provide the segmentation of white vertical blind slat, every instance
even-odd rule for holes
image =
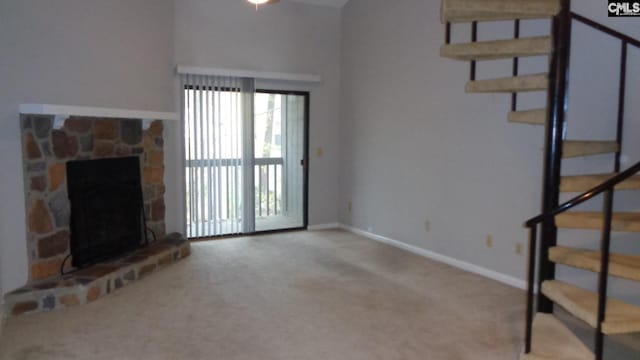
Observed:
[[[205,155],[207,167],[205,170],[205,174],[207,190],[207,194],[206,198],[208,215],[206,225],[206,233],[208,234],[212,233],[212,225],[215,220],[215,215],[212,210],[213,198],[210,190],[211,180],[211,175],[210,177],[212,156],[210,142],[207,140],[206,157]],[[208,76],[205,80],[205,84],[203,93],[204,101],[203,105],[205,110],[205,118],[209,119],[211,115],[210,112],[209,90],[210,86],[210,79]],[[209,138],[211,127],[211,121],[205,121],[206,127],[205,136]]]
[[[242,125],[241,144],[243,157],[242,158],[242,170],[243,188],[242,192],[243,196],[242,206],[243,215],[242,232],[249,233],[255,231],[255,190],[253,182],[254,176],[254,138],[253,134],[254,124],[254,106],[253,101],[254,83],[246,80],[240,80],[243,90],[240,95],[242,100],[241,105],[242,115],[239,117],[243,119]]]
[[[214,122],[213,126],[215,134],[214,141],[214,150],[217,160],[221,155],[219,149],[219,143],[222,139],[222,135],[219,130],[218,124],[222,116],[220,104],[221,94],[223,90],[221,87],[221,79],[217,76],[215,79],[215,90],[214,94],[215,110]],[[215,207],[217,215],[217,219],[220,219],[221,215],[221,195],[219,191],[219,173],[220,169],[217,163],[214,169],[214,181],[212,185],[212,189],[216,197]],[[216,220],[216,234],[223,233],[222,227],[222,223]]]
[[[244,184],[240,169],[244,163],[243,138],[245,115],[243,102],[252,97],[252,89],[245,89],[243,79],[213,76],[198,76],[186,74],[180,77],[180,85],[184,92],[181,97],[183,128],[185,139],[185,188],[187,192],[185,220],[187,236],[191,238],[216,236],[243,232],[244,214],[242,210]],[[243,97],[251,91],[251,97]]]
[[[198,197],[199,205],[199,229],[198,233],[199,237],[205,236],[204,227],[206,222],[205,211],[206,196],[205,195],[204,172],[202,167],[198,167],[198,177],[200,193]],[[203,114],[203,109],[202,105],[203,99],[203,92],[202,88],[204,79],[201,77],[197,80],[198,86],[198,90],[197,103],[196,107],[198,116],[199,124],[198,133],[203,135],[204,131],[205,120]],[[198,138],[199,142],[199,154],[198,159],[204,159],[205,140],[202,136]]]
[[[234,189],[236,183],[233,175],[235,167],[234,165],[235,157],[235,133],[234,129],[235,123],[229,127],[229,132],[231,141],[229,145],[229,155],[232,160],[230,161],[230,165],[227,169],[228,173],[227,177],[228,177],[230,184],[234,184],[228,190],[229,201],[232,206],[230,206],[231,212],[230,214],[231,230],[232,233],[237,233],[236,228],[236,222],[235,209],[233,205],[235,205]],[[229,108],[232,115],[230,116],[233,118],[235,117],[234,104],[234,100],[237,95],[235,88],[235,79],[231,78],[230,81],[230,91],[232,95],[228,100],[229,104]]]
[[[224,117],[224,113],[222,110],[223,95],[225,80],[224,78],[220,78],[220,91],[218,91],[218,101],[219,117],[216,125],[218,132],[218,137],[216,143],[219,156],[221,159],[223,156],[223,151],[222,144],[224,137],[222,129],[222,118]],[[223,219],[223,207],[224,197],[222,191],[222,166],[216,167],[217,173],[217,180],[216,184],[218,197],[217,205],[220,219]],[[223,229],[224,222],[220,220],[220,226],[222,230]],[[221,231],[226,233],[226,231],[221,230]]]
[[[244,204],[242,188],[242,171],[241,173],[243,156],[242,149],[242,141],[243,137],[242,132],[242,122],[237,122],[235,125],[235,135],[237,139],[235,149],[235,178],[238,185],[235,190],[235,203],[239,205],[236,208],[236,232],[241,233],[243,228],[242,221],[242,215],[240,207]],[[235,110],[237,118],[242,118],[241,99],[241,84],[239,79],[236,79],[236,89],[237,95],[235,99]]]
[[[237,208],[238,204],[236,194],[237,196],[238,181],[237,176],[237,167],[236,160],[238,156],[237,147],[238,140],[237,133],[237,126],[238,122],[235,122],[230,129],[231,133],[231,158],[233,159],[231,162],[231,177],[234,185],[230,194],[233,204],[235,204],[232,219],[232,233],[239,233],[237,217]],[[233,119],[238,117],[236,105],[238,94],[237,83],[237,79],[232,79],[231,87],[233,96],[230,99],[230,107]]]
[[[196,138],[195,117],[194,109],[195,105],[195,96],[193,84],[194,79],[191,75],[189,78],[189,85],[191,90],[188,92],[190,128],[191,133],[190,140],[190,160],[196,160],[196,154],[195,150],[197,142]],[[191,212],[191,223],[197,225],[198,221],[196,212],[197,198],[197,192],[195,180],[197,167],[191,166],[190,173],[191,192],[190,190],[191,200],[190,204]],[[192,237],[197,237],[197,229],[191,226]]]
[[[180,113],[181,127],[179,127],[179,133],[182,139],[186,139],[186,115],[185,113],[186,109],[184,96],[185,78],[182,74],[178,80],[179,85],[179,89],[182,89],[178,93],[179,98],[178,99],[180,106]],[[182,157],[182,162],[184,170],[183,175],[186,175],[182,178],[185,181],[180,181],[180,186],[182,189],[183,193],[187,193],[186,177],[187,161],[187,153],[185,147],[180,150]],[[186,198],[185,201],[185,208],[179,207],[184,210],[185,221],[181,230],[187,237],[189,236],[186,225],[188,222],[187,217],[188,211],[186,207]],[[187,141],[184,141],[184,144],[186,148]]]

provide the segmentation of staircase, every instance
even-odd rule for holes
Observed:
[[[640,163],[625,170],[621,169],[627,54],[629,46],[640,47],[639,41],[572,12],[570,0],[442,0],[442,20],[446,23],[445,44],[441,49],[441,56],[470,63],[470,79],[466,86],[467,93],[511,93],[511,108],[507,116],[509,123],[545,126],[545,142],[543,198],[542,214],[525,222],[530,232],[525,348],[521,360],[563,360],[604,359],[604,336],[640,332],[640,307],[607,296],[608,278],[612,276],[640,282],[640,256],[631,254],[615,254],[610,252],[611,232],[640,232],[640,212],[614,212],[614,196],[618,192],[640,190]],[[616,121],[617,135],[615,141],[595,139],[589,141],[565,139],[565,116],[569,82],[568,72],[572,22],[579,22],[607,34],[621,45],[618,114]],[[561,174],[561,162],[574,158],[586,158],[602,154],[613,154],[615,158],[612,173],[586,174]],[[584,229],[602,232],[600,251],[562,246],[557,229]],[[568,266],[595,273],[598,280],[598,293],[555,279],[555,265]],[[557,305],[595,330],[594,346],[590,349],[553,315]],[[477,42],[478,22],[511,20],[514,24],[513,39]],[[476,62],[511,58],[513,62],[510,77],[482,80],[476,80]],[[549,36],[520,37],[520,22],[526,19],[551,19],[552,26]],[[549,71],[542,74],[519,74],[519,58],[548,55]],[[518,110],[518,94],[524,92],[547,92],[547,107],[535,109]],[[451,44],[451,27],[458,23],[471,23],[470,42]],[[574,211],[575,206],[592,200],[599,194],[604,194],[603,212]],[[576,193],[581,194],[567,202],[560,204],[560,193]],[[533,292],[537,284],[539,291],[537,295]]]

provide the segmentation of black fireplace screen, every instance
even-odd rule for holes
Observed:
[[[146,243],[146,237],[143,198],[141,186],[140,161],[138,157],[119,158],[68,162],[67,167],[68,190],[71,207],[71,244],[72,266],[81,268],[96,262],[114,257],[137,248]]]

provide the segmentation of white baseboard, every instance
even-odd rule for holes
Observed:
[[[341,228],[341,224],[337,223],[326,223],[328,224],[323,224],[311,225],[307,227],[307,230],[312,231],[318,231],[323,230],[336,229]]]
[[[368,238],[412,253],[432,260],[447,264],[454,267],[489,278],[513,287],[526,290],[528,284],[524,280],[497,272],[483,267],[459,260],[440,254],[386,237],[375,234],[347,225],[341,224],[340,228],[344,229],[351,232]]]

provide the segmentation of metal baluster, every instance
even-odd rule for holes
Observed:
[[[520,19],[516,19],[514,23],[514,37],[515,39],[519,39],[520,35]],[[520,58],[516,57],[513,60],[513,69],[512,74],[515,78],[518,74],[519,70],[519,59]],[[516,111],[517,109],[517,94],[515,91],[513,94],[512,92],[511,103],[511,111]]]
[[[621,51],[621,64],[620,68],[619,91],[618,115],[617,126],[617,141],[619,148],[616,153],[615,164],[615,172],[619,172],[621,169],[621,164],[622,146],[624,126],[625,99],[626,93],[626,80],[627,58],[628,43],[623,40]]]
[[[472,22],[471,35],[471,42],[476,42],[477,40],[477,29],[478,25],[476,20]],[[473,81],[476,79],[476,61],[472,60],[470,64],[470,80]]]
[[[559,193],[561,174],[562,153],[565,131],[565,112],[568,106],[568,92],[569,66],[571,31],[570,0],[562,0],[562,12],[553,18],[552,30],[554,42],[554,48],[550,63],[548,101],[549,120],[545,135],[545,141],[543,199],[543,214],[550,214],[559,204]],[[557,229],[554,218],[550,217],[544,221],[542,229],[538,283],[540,288],[543,281],[555,278],[555,265],[548,259],[548,249],[557,244]],[[553,303],[539,291],[537,307],[540,312],[549,313],[553,312]]]
[[[530,232],[529,245],[529,254],[528,277],[526,312],[526,334],[525,353],[527,354],[531,352],[532,338],[533,312],[534,289],[535,283],[536,252],[537,244],[537,229],[538,225],[534,225],[529,228]]]
[[[446,22],[445,27],[445,42],[446,44],[450,44],[451,40],[451,24],[450,22]]]
[[[259,211],[259,216],[262,216],[262,192],[263,188],[262,183],[262,165],[259,165],[258,170],[259,185],[258,188],[259,188],[258,193],[259,199],[258,203]]]
[[[599,280],[597,326],[595,337],[595,350],[596,360],[602,360],[604,351],[604,336],[602,326],[606,315],[607,293],[610,254],[610,245],[612,225],[614,188],[613,187],[605,193],[604,206],[605,218],[602,232],[601,255],[601,266]]]
[[[275,164],[274,167],[274,215],[277,215],[278,213],[278,187],[277,176],[278,168],[278,164]]]
[[[270,166],[268,163],[266,166],[266,204],[267,216],[270,216],[270,174],[269,176],[270,170]]]

